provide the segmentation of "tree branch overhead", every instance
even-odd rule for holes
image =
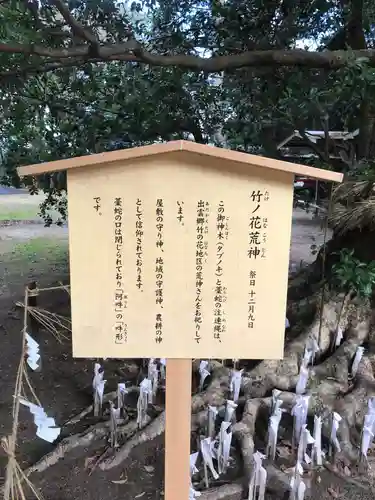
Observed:
[[[100,29],[93,21],[70,9],[67,3],[62,0],[52,0],[51,5],[59,17],[58,25],[48,26],[38,11],[37,4],[26,2],[24,16],[30,15],[40,30],[47,33],[49,37],[42,43],[20,43],[1,41],[0,46],[0,54],[15,55],[22,54],[33,59],[28,62],[15,62],[15,67],[0,72],[0,78],[23,74],[24,78],[29,72],[33,74],[38,71],[43,73],[67,66],[78,67],[88,62],[95,63],[109,61],[136,62],[157,67],[175,67],[196,72],[214,73],[242,68],[264,67],[275,68],[302,68],[335,70],[346,66],[356,59],[366,59],[370,66],[375,66],[375,49],[358,46],[349,51],[339,47],[340,50],[315,51],[285,48],[270,48],[231,52],[227,50],[225,55],[215,54],[210,57],[181,53],[181,47],[173,51],[157,46],[150,47],[136,39],[131,29],[125,29],[123,35],[116,40],[112,39],[103,43],[96,34]],[[65,26],[67,39],[61,39],[61,26]]]
[[[61,49],[57,49],[35,45],[20,45],[0,44],[0,53],[14,54],[35,55],[45,59],[45,63],[57,62],[66,59],[73,58],[70,65],[74,67],[74,57],[78,67],[83,63],[82,58],[87,62],[114,61],[135,62],[147,64],[152,66],[169,67],[173,66],[194,71],[203,71],[207,73],[214,73],[234,69],[250,67],[286,67],[338,69],[346,66],[354,59],[365,58],[370,66],[375,66],[375,49],[366,49],[349,52],[345,50],[317,52],[302,50],[279,50],[247,51],[240,54],[217,56],[206,58],[198,56],[181,54],[175,55],[161,55],[145,51],[136,39],[131,41],[118,44],[109,44],[98,46],[93,59],[90,45],[79,45]],[[27,73],[27,67],[18,69]]]

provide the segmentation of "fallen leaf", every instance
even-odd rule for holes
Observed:
[[[334,498],[338,498],[339,494],[337,491],[332,488],[327,488],[327,492]]]
[[[117,484],[123,484],[127,483],[128,480],[126,479],[122,479],[124,480],[115,480],[111,481],[112,483]]]
[[[348,466],[345,466],[344,468],[344,472],[345,476],[349,477],[350,475],[351,477],[351,472]]]
[[[295,467],[288,467],[290,468],[284,468],[283,471],[285,474],[294,474],[295,470]]]
[[[144,466],[145,471],[148,473],[152,473],[155,469],[155,467],[150,465],[148,466]]]
[[[90,468],[93,464],[96,458],[95,456],[93,457],[87,457],[84,462],[84,468],[86,469]]]
[[[277,451],[279,458],[286,459],[290,457],[291,453],[291,448],[288,446],[279,446],[277,449]]]
[[[292,448],[292,445],[290,441],[285,440],[281,440],[280,443],[282,446],[286,446],[287,447]]]

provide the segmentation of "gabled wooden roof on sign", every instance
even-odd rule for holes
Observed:
[[[343,178],[343,174],[330,171],[256,155],[252,155],[227,149],[201,144],[189,141],[178,140],[164,143],[150,145],[78,157],[31,165],[18,168],[19,176],[36,175],[82,167],[106,165],[121,161],[128,161],[133,159],[170,153],[183,152],[186,154],[195,154],[227,161],[251,165],[269,169],[291,173],[296,175],[334,182],[341,182]]]

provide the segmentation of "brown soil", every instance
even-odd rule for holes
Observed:
[[[45,228],[39,225],[23,225],[0,228],[0,253],[2,257],[0,265],[0,334],[2,339],[0,357],[0,436],[8,435],[12,426],[11,409],[17,365],[19,361],[22,320],[22,311],[14,306],[17,301],[22,301],[25,284],[36,279],[41,287],[54,286],[60,282],[69,283],[66,254],[57,261],[44,253],[25,258],[24,254],[18,255],[14,250],[16,245],[36,237],[51,237],[56,241],[66,241],[67,228]],[[41,489],[45,500],[104,500],[111,499],[132,500],[139,498],[156,500],[163,497],[163,474],[164,466],[163,437],[148,444],[142,445],[135,449],[130,458],[116,469],[104,473],[97,469],[90,475],[85,467],[85,460],[104,450],[106,444],[101,442],[101,448],[87,448],[84,455],[81,448],[77,454],[73,453],[45,472],[32,477],[33,482]],[[43,365],[41,373],[31,373],[30,378],[37,394],[48,414],[54,417],[61,426],[72,416],[78,413],[92,402],[91,389],[94,360],[72,359],[70,343],[59,344],[54,337],[44,331],[32,332],[41,347]],[[318,223],[299,210],[294,216],[291,256],[291,269],[297,269],[302,261],[311,262],[314,258],[309,248],[313,244],[321,244],[323,235]],[[18,458],[23,468],[31,464],[54,447],[35,436],[35,428],[28,411],[22,408],[21,413],[18,442]],[[367,498],[364,490],[358,489],[349,483],[323,473],[321,481],[312,492],[312,497],[335,498]],[[39,300],[40,307],[65,315],[69,314],[69,296],[64,290],[41,293]],[[124,381],[125,364],[108,360],[103,362],[107,381],[106,392],[114,390],[118,382]],[[64,436],[81,430],[95,421],[91,416],[74,428],[63,428]],[[4,453],[0,450],[0,476],[4,475],[6,460]],[[283,493],[275,492],[276,497],[282,498]]]

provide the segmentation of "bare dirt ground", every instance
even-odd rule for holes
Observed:
[[[17,223],[8,224],[7,217],[1,217],[1,199],[0,195],[0,336],[1,340],[0,361],[0,436],[7,435],[11,429],[11,410],[16,371],[19,362],[22,321],[22,310],[14,305],[23,300],[24,285],[32,280],[37,280],[40,287],[69,282],[67,237],[67,228],[46,228],[37,221],[36,210],[29,219],[20,218]],[[87,447],[84,458],[81,453],[73,453],[42,474],[37,474],[32,477],[33,482],[41,489],[45,500],[108,500],[133,500],[139,498],[154,500],[163,499],[163,472],[164,466],[163,439],[158,439],[135,449],[130,458],[117,468],[105,473],[97,469],[90,475],[86,467],[86,458],[93,457],[94,449]],[[43,358],[42,372],[30,374],[31,381],[39,398],[49,415],[54,417],[63,428],[63,436],[78,432],[96,421],[91,415],[78,426],[65,428],[63,424],[92,402],[91,384],[94,360],[72,359],[70,342],[58,343],[54,337],[41,329],[33,334],[40,345]],[[323,242],[323,234],[318,222],[299,210],[294,213],[293,222],[290,270],[298,269],[302,262],[310,262],[314,259],[310,247],[314,244],[318,246]],[[22,408],[17,455],[22,467],[27,467],[54,447],[35,437],[35,428],[28,411]],[[371,494],[352,484],[349,478],[344,481],[327,473],[322,473],[322,480],[310,493],[312,498],[371,498]],[[63,290],[42,293],[39,298],[40,307],[69,316],[69,295]],[[118,382],[131,379],[125,364],[108,360],[103,363],[107,380],[106,391],[114,390]],[[19,206],[13,201],[12,211],[20,213],[28,205],[28,214],[32,211],[25,199]],[[4,475],[6,456],[0,450],[0,476]],[[284,492],[274,492],[267,498],[283,498]],[[9,212],[9,204],[2,214]]]

